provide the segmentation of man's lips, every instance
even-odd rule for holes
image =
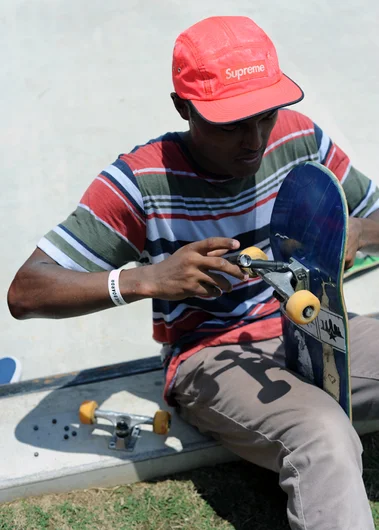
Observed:
[[[262,155],[262,152],[260,151],[253,153],[247,153],[241,156],[236,158],[237,161],[240,161],[248,163],[254,163],[259,161]]]

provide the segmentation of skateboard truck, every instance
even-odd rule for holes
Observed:
[[[278,299],[289,318],[298,324],[307,324],[313,321],[318,315],[320,308],[320,302],[316,296],[309,291],[310,286],[309,277],[309,270],[294,258],[290,258],[289,262],[285,262],[269,260],[266,254],[260,249],[256,247],[249,247],[241,252],[238,256],[229,259],[239,266],[253,278],[259,276],[268,284],[274,288],[274,296]]]
[[[297,290],[304,289],[309,289],[309,270],[291,257],[290,262],[285,262],[269,260],[254,260],[247,254],[242,253],[236,258],[236,262],[242,269],[247,269],[259,276],[267,283],[271,285],[280,296],[282,302],[287,301]]]
[[[108,447],[113,450],[132,451],[140,435],[140,425],[144,424],[153,425],[153,433],[164,435],[168,433],[171,425],[171,416],[168,411],[158,410],[153,417],[141,415],[123,413],[99,409],[96,401],[84,401],[79,408],[79,419],[82,424],[97,424],[99,419],[103,419],[112,423],[114,429]]]

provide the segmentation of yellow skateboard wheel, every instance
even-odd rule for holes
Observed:
[[[240,256],[242,254],[248,255],[251,259],[256,260],[268,260],[268,256],[260,249],[258,247],[252,246],[247,248],[240,252]],[[254,272],[247,268],[243,268],[244,271],[248,273],[251,278],[256,278],[258,275]]]
[[[95,423],[95,411],[98,407],[98,403],[95,401],[88,401],[88,400],[83,402],[80,406],[79,411],[79,418],[81,423],[84,424],[91,424]]]
[[[153,432],[157,434],[164,435],[168,433],[170,429],[171,423],[171,414],[167,411],[162,410],[158,410],[155,414],[153,420]]]
[[[304,325],[310,323],[318,316],[320,309],[320,301],[314,294],[306,290],[298,290],[288,300],[285,309],[288,316],[294,323]]]

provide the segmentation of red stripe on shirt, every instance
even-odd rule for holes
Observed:
[[[282,138],[301,130],[308,129],[314,129],[314,124],[311,119],[298,112],[293,111],[289,110],[280,110],[280,117],[277,121],[271,134],[269,140],[269,144],[272,144],[278,141]],[[301,138],[302,136],[298,137]]]
[[[335,149],[333,158],[324,164],[335,174],[337,178],[341,181],[350,163],[350,159],[344,152],[341,148],[334,144],[333,146]],[[330,150],[333,151],[333,148]]]
[[[311,136],[314,135],[314,130],[310,130],[310,131],[294,137],[288,137],[284,140],[285,136],[273,142],[271,142],[271,145],[275,143],[277,143],[278,144],[273,147],[268,146],[264,154],[264,158],[265,157],[272,154],[276,149],[296,140],[299,139],[303,138],[307,136]],[[287,137],[288,136],[294,133],[288,133]]]
[[[208,320],[210,316],[208,312],[193,310],[189,310],[185,312],[184,318],[182,315],[175,320],[168,326],[164,320],[158,321],[154,320],[153,325],[153,336],[155,340],[161,343],[166,343],[173,344],[189,331],[196,330],[199,325]]]
[[[127,155],[122,155],[120,158],[128,164],[132,171],[135,171],[142,168],[155,168],[166,169],[164,161],[168,158],[165,154],[165,149],[169,149],[170,153],[169,157],[171,169],[180,168],[180,170],[193,173],[194,169],[189,163],[178,146],[178,144],[173,141],[167,140],[169,141],[159,141],[139,147],[136,151]],[[138,173],[135,177],[138,178]]]
[[[90,187],[84,194],[80,203],[86,206],[100,219],[114,230],[132,243],[141,253],[145,242],[145,225],[125,207],[125,200],[134,214],[135,209],[132,203],[123,196],[123,200],[111,190],[113,189],[118,193],[120,192],[110,183],[111,189],[100,180],[95,180]]]
[[[273,199],[277,196],[277,192],[275,192],[260,201],[259,201],[250,207],[243,210],[237,212],[233,212],[229,211],[222,214],[216,215],[202,215],[198,216],[194,215],[178,214],[159,214],[155,212],[148,215],[146,217],[148,220],[153,218],[168,219],[182,219],[194,221],[215,220],[219,220],[228,217],[233,217],[243,215],[252,211],[268,202]]]

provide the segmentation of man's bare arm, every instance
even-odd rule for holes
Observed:
[[[110,308],[115,307],[109,296],[108,287],[108,278],[109,272],[97,272],[93,273],[81,272],[65,269],[59,265],[43,251],[37,248],[17,273],[10,287],[8,294],[8,304],[11,314],[17,319],[23,319],[36,317],[53,318],[66,318],[88,314]],[[139,268],[122,271],[123,296],[126,302],[130,303],[144,298],[143,293],[136,293],[136,288],[139,284]]]
[[[231,290],[232,286],[223,274],[218,274],[212,271],[219,271],[243,281],[248,278],[238,266],[221,257],[230,250],[236,250],[239,246],[239,241],[227,238],[215,237],[186,245],[160,263],[120,271],[119,286],[122,297],[128,303],[147,298],[158,298],[168,300],[180,300],[194,296],[208,296],[215,297]],[[59,265],[40,249],[36,249],[15,276],[8,293],[8,304],[12,315],[19,320],[36,317],[53,318],[66,318],[88,314],[115,307],[109,296],[108,285],[109,272],[79,272],[66,269]]]

